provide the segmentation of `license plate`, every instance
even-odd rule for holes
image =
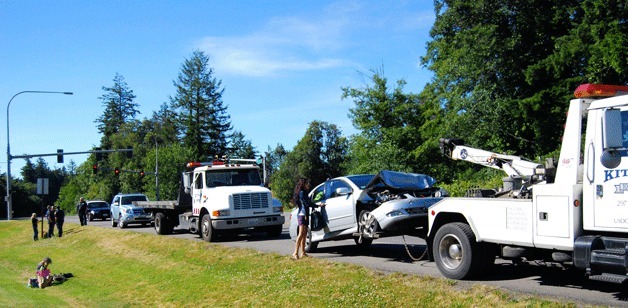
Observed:
[[[248,224],[256,224],[258,223],[258,219],[254,218],[255,219],[248,219]]]
[[[103,217],[108,217],[110,215],[106,214],[103,214]]]

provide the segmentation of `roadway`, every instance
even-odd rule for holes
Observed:
[[[589,305],[602,305],[616,307],[628,307],[628,287],[621,285],[588,280],[581,271],[572,270],[549,264],[530,264],[514,265],[510,262],[498,260],[493,271],[483,276],[481,280],[459,281],[458,285],[464,288],[477,284],[489,285],[513,292],[575,302],[578,306]],[[316,252],[309,255],[335,262],[343,262],[361,265],[385,273],[399,272],[409,274],[423,275],[442,278],[435,264],[426,260],[415,261],[409,256],[408,251],[417,259],[425,250],[425,242],[417,237],[405,237],[408,250],[404,242],[404,237],[391,237],[375,240],[368,250],[360,251],[352,240],[325,242],[320,243]],[[289,237],[288,232],[289,218],[287,213],[282,235],[277,238],[268,238],[262,233],[222,238],[215,243],[233,247],[254,249],[259,251],[283,254],[288,258],[294,250],[294,242]],[[174,234],[169,236],[191,240],[203,241],[198,236],[176,229]],[[130,226],[123,230],[150,233],[156,235],[152,227]],[[104,227],[111,228],[111,221],[96,221],[88,222],[88,226]],[[65,221],[79,224],[77,216],[67,216]]]

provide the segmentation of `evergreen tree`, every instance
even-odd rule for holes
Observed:
[[[150,132],[150,140],[145,140],[146,143],[155,143],[159,145],[167,145],[179,143],[177,131],[177,126],[175,121],[176,117],[176,113],[172,110],[168,104],[163,103],[158,111],[153,113],[152,117],[144,122],[145,129]]]
[[[231,136],[230,141],[230,145],[227,154],[230,157],[236,158],[251,159],[255,159],[255,150],[250,140],[246,140],[244,134],[239,131],[235,131]]]
[[[209,58],[203,51],[195,51],[191,57],[185,60],[177,79],[174,83],[177,93],[171,100],[172,108],[177,111],[177,121],[184,146],[192,148],[195,160],[203,160],[214,155],[226,154],[227,142],[227,133],[231,130],[230,116],[226,113],[227,107],[223,104],[222,95],[225,89],[221,87],[222,82],[214,77],[214,70],[208,65]]]
[[[99,132],[103,134],[101,142],[101,147],[106,149],[111,147],[111,136],[119,132],[122,126],[129,121],[133,120],[139,112],[137,103],[132,102],[136,97],[128,87],[122,75],[117,73],[113,79],[114,85],[111,87],[101,87],[106,93],[99,97],[105,110],[101,116],[96,121]]]

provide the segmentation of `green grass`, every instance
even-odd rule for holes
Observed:
[[[45,304],[57,307],[124,307],[141,306],[178,307],[182,306],[199,307],[249,306],[262,307],[483,307],[491,306],[542,307],[574,307],[574,304],[550,301],[536,297],[517,295],[484,286],[477,286],[470,289],[460,288],[451,280],[401,274],[385,275],[363,267],[313,258],[292,261],[285,255],[262,253],[254,250],[230,248],[217,244],[177,239],[172,237],[93,227],[81,227],[75,224],[66,224],[64,238],[33,241],[30,221],[0,221],[0,306],[32,307]],[[37,263],[46,255],[54,261],[50,268],[53,273],[72,273],[74,277],[61,284],[44,289],[26,288],[28,277],[33,277]]]

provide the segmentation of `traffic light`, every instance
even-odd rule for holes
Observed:
[[[117,176],[119,176],[120,172],[120,169],[119,168],[115,168],[114,170],[114,174]]]
[[[95,155],[97,163],[98,162],[102,160],[102,153],[98,152],[102,150],[101,148],[94,148],[94,151],[96,151]]]
[[[127,158],[130,158],[128,159],[132,158],[133,155],[131,154],[133,154],[132,149],[133,149],[132,146],[128,146],[127,149],[128,151],[126,153]]]
[[[98,164],[93,164],[93,174],[97,174],[98,170]]]
[[[141,178],[142,178],[146,175],[145,174],[144,170],[140,170],[140,172],[139,173]]]
[[[62,163],[64,162],[63,153],[63,149],[58,149],[57,152],[57,163]]]

